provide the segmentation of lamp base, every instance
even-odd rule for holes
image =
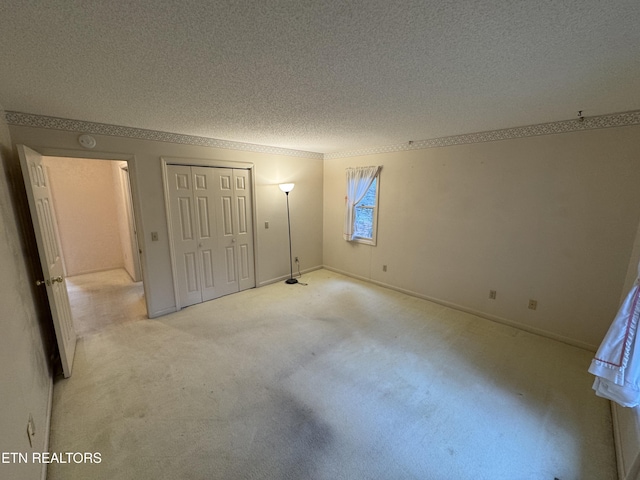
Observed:
[[[290,278],[285,281],[286,284],[297,284],[298,282],[299,281],[295,278]]]

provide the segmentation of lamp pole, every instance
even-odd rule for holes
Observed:
[[[280,184],[279,187],[286,195],[288,227],[289,248],[290,256],[289,254],[290,266],[290,278],[285,281],[285,283],[290,284],[297,284],[298,280],[293,277],[292,245],[291,236],[290,208],[289,205],[289,194],[291,190],[293,190],[295,184],[291,183],[286,184]]]
[[[290,284],[295,284],[299,281],[293,277],[292,256],[291,228],[290,218],[289,201],[289,193],[287,190],[286,194],[287,206],[288,226],[289,246],[290,256],[289,254],[290,264],[290,278],[285,281],[285,283]]]

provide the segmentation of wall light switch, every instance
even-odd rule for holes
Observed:
[[[158,241],[158,232],[151,232],[151,240],[154,241]]]
[[[264,222],[265,229],[269,229],[269,222],[267,221]]]

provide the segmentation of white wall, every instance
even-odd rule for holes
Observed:
[[[348,158],[325,161],[324,217],[324,260],[325,266],[454,305],[595,350],[617,311],[640,217],[640,127],[634,126]],[[344,242],[342,234],[346,166],[381,164],[378,246],[374,247]],[[527,309],[529,298],[538,300],[537,311]],[[497,300],[488,300],[489,289],[497,290]],[[381,271],[385,263],[389,271]]]
[[[139,239],[141,243],[144,281],[149,313],[151,317],[173,311],[175,308],[160,157],[174,157],[207,159],[253,163],[256,178],[257,258],[257,284],[264,284],[288,275],[289,270],[286,209],[285,196],[276,185],[285,181],[296,182],[296,187],[290,196],[293,246],[293,255],[299,256],[303,270],[322,266],[322,220],[323,160],[168,143],[108,136],[96,135],[97,145],[93,151],[82,149],[77,142],[78,133],[11,125],[10,132],[14,144],[24,144],[47,155],[84,156],[99,155],[112,159],[131,158],[130,169],[134,199],[138,203]],[[158,232],[159,241],[151,242],[151,232]],[[269,221],[270,229],[265,229],[264,222]]]
[[[23,223],[27,217],[28,208],[20,170],[13,152],[4,113],[0,108],[0,214],[0,315],[0,429],[0,452],[40,452],[45,450],[50,389],[52,388],[52,376],[47,358],[51,347],[51,321],[42,307],[42,292],[35,290],[34,281],[37,274],[33,264],[28,263],[30,258],[37,258],[37,251],[29,250],[28,243],[35,244],[35,240],[28,238],[30,225]],[[43,466],[36,464],[0,464],[0,478],[16,480],[39,479]],[[36,428],[33,447],[29,444],[26,429],[29,414],[33,415]]]
[[[116,200],[116,188],[113,177],[111,161],[56,157],[45,157],[44,163],[47,167],[57,216],[61,246],[64,255],[66,276],[72,276],[124,267],[124,260],[121,243]]]

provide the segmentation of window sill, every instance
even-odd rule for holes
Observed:
[[[351,241],[353,243],[358,243],[372,246],[376,246],[376,242],[374,239],[370,239],[354,237]]]

